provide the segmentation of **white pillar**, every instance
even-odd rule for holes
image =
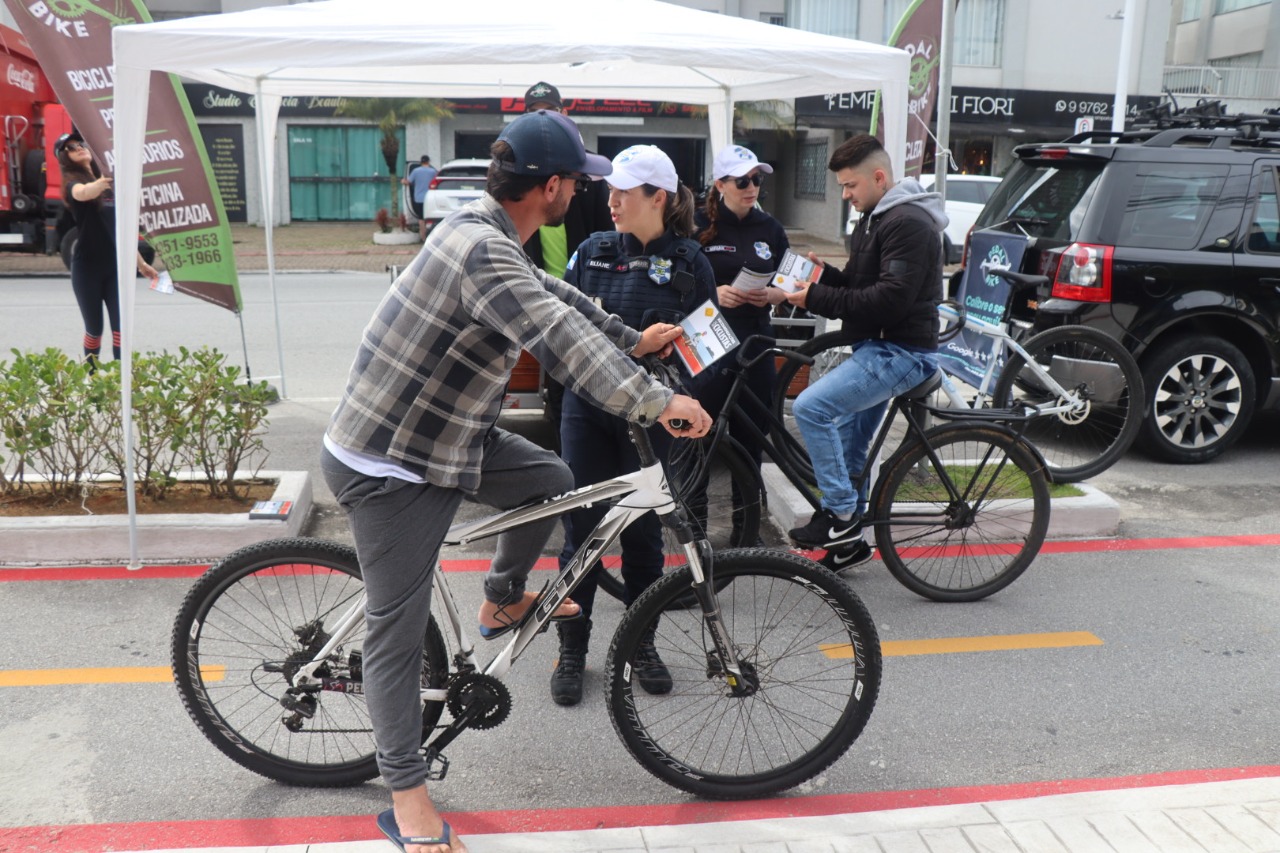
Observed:
[[[1130,68],[1136,16],[1136,0],[1125,0],[1120,48],[1118,62],[1116,89],[1111,128],[1112,132],[1119,133],[1124,130],[1127,102]]]

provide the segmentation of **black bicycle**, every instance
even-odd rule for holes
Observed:
[[[864,526],[872,529],[882,559],[895,578],[917,594],[938,601],[973,601],[1008,587],[1031,564],[1044,542],[1050,515],[1049,487],[1043,459],[1021,432],[1035,413],[1023,406],[1005,410],[946,409],[926,402],[942,381],[938,374],[894,399],[869,449],[868,463],[854,481],[871,494]],[[731,380],[724,407],[710,434],[698,442],[681,442],[668,464],[672,490],[704,528],[729,541],[755,541],[767,494],[761,476],[742,445],[726,432],[731,419],[758,442],[765,456],[816,510],[821,506],[803,445],[786,427],[775,408],[758,397],[745,383],[746,371],[761,358],[781,358],[792,364],[813,364],[812,356],[771,346],[769,337],[754,336],[741,343],[728,370]],[[878,471],[876,463],[889,440],[902,440]],[[929,426],[933,418],[948,422]]]

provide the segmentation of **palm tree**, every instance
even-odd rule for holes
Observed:
[[[408,123],[453,117],[447,101],[421,98],[344,98],[336,111],[338,115],[364,120],[377,125],[382,133],[380,148],[389,172],[391,222],[399,221],[399,172],[400,146],[398,134],[399,127]]]

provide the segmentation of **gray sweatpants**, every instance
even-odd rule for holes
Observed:
[[[420,681],[423,640],[430,613],[432,575],[444,537],[465,494],[460,490],[360,474],[322,449],[321,465],[327,484],[348,517],[368,597],[364,649],[364,686],[375,737],[379,770],[392,790],[405,790],[425,783],[427,769],[420,751],[422,740]],[[485,442],[480,491],[468,498],[503,510],[563,493],[573,488],[573,475],[556,455],[517,435],[495,428]],[[558,521],[553,519],[519,527],[497,537],[496,552],[483,586],[486,599],[501,604],[517,601],[523,596],[526,579]]]

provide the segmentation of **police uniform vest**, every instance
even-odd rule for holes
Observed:
[[[597,300],[605,310],[618,315],[628,326],[640,330],[656,322],[677,322],[689,314],[706,296],[699,299],[694,272],[694,259],[702,247],[696,240],[676,237],[669,232],[650,245],[657,250],[651,254],[628,255],[623,244],[622,235],[616,232],[598,232],[590,237],[580,249],[574,262],[576,285],[587,295]]]

